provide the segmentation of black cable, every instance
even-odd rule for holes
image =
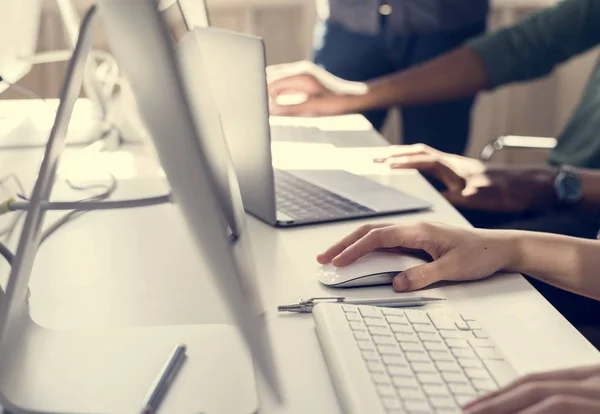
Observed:
[[[11,267],[14,260],[14,255],[4,244],[0,242],[0,253],[8,263]]]

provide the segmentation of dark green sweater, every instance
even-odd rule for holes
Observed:
[[[600,0],[564,0],[556,6],[531,15],[515,26],[471,40],[469,44],[482,60],[487,72],[491,88],[514,82],[534,79],[548,74],[559,64],[600,44]],[[584,95],[575,112],[558,138],[558,144],[549,157],[549,162],[553,164],[565,164],[578,167],[600,169],[600,63],[595,67]]]

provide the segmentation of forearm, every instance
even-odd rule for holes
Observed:
[[[515,259],[506,270],[522,273],[563,289],[600,300],[600,259],[600,241],[575,238],[544,233],[522,232],[514,232],[516,237],[507,238],[507,243],[513,243],[515,247]]]
[[[472,49],[466,45],[428,62],[407,70],[388,76],[376,79],[368,83],[368,93],[359,98],[361,109],[385,108],[396,105],[405,106],[440,102],[474,95],[487,87],[487,77],[481,61]]]

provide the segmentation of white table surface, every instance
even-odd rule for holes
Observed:
[[[230,317],[213,284],[205,272],[202,257],[194,249],[184,223],[176,207],[165,205],[140,209],[89,213],[61,229],[39,250],[31,283],[32,317],[41,325],[52,328],[65,328],[176,324],[227,323]],[[286,401],[282,407],[276,405],[259,378],[260,413],[335,413],[340,412],[316,336],[310,315],[276,315],[276,305],[314,296],[339,295],[341,291],[322,287],[315,279],[315,255],[362,223],[357,221],[281,230],[276,230],[249,216],[248,226],[253,244],[253,252],[275,342],[276,355],[283,376]],[[446,306],[476,316],[520,373],[600,362],[600,354],[519,275],[500,275],[484,281],[435,287],[426,293],[448,298]],[[411,171],[389,173],[385,167],[372,164],[369,159],[382,149],[355,148],[335,149],[330,146],[313,144],[306,147],[278,146],[275,152],[280,164],[293,153],[297,161],[285,163],[289,167],[335,168],[344,167],[430,201],[435,207],[429,212],[401,215],[375,220],[385,222],[439,221],[462,226],[469,225],[420,175]],[[91,179],[104,177],[110,170],[121,180],[115,199],[160,194],[168,189],[153,158],[142,147],[134,146],[112,154],[88,154],[76,149],[68,149],[63,162],[63,173],[72,178]],[[16,172],[25,182],[32,183],[41,150],[0,151],[0,174]],[[357,116],[317,121],[325,129],[357,129],[348,137],[370,136],[363,145],[377,144],[373,132],[363,131],[366,122]],[[354,297],[378,297],[393,294],[391,287],[372,287],[343,292]],[[77,197],[59,184],[55,192],[56,198]],[[309,164],[298,157],[304,150],[311,155]],[[7,267],[1,264],[0,273],[6,278]],[[0,103],[0,114],[7,103]]]

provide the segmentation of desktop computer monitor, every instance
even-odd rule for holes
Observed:
[[[5,350],[10,346],[9,342],[15,339],[8,334],[12,324],[18,324],[22,315],[27,314],[27,294],[31,271],[40,241],[46,210],[42,207],[42,203],[49,201],[61,155],[65,146],[67,131],[76,101],[79,96],[83,82],[85,62],[91,48],[91,35],[83,37],[76,47],[71,61],[68,66],[64,85],[61,92],[60,99],[54,122],[46,147],[43,160],[30,199],[30,205],[22,229],[5,294],[0,303],[0,349]],[[93,26],[93,14],[88,14],[86,18],[88,22],[88,28],[91,32]],[[17,0],[11,3],[21,3]]]
[[[133,90],[140,115],[146,126],[171,187],[174,198],[181,210],[201,254],[209,259],[212,276],[231,310],[232,315],[265,379],[277,397],[281,396],[279,377],[272,350],[263,307],[253,266],[240,191],[230,155],[225,142],[216,106],[202,66],[184,69],[177,58],[175,46],[165,21],[153,1],[127,0],[101,0],[98,4],[111,50]]]
[[[36,51],[38,38],[41,4],[41,0],[0,0],[0,76],[7,82],[0,82],[0,93],[7,89],[11,83],[16,83],[30,71],[32,66],[32,58]]]

